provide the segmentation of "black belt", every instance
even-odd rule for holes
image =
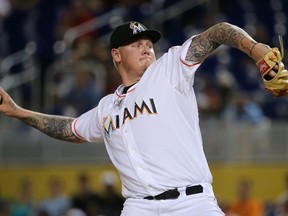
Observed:
[[[166,191],[158,195],[154,196],[150,196],[144,197],[144,199],[153,200],[162,200],[171,199],[175,199],[179,197],[180,193],[177,188],[175,189]],[[186,195],[189,195],[201,193],[203,192],[203,187],[200,185],[195,185],[193,186],[187,187],[185,191]]]

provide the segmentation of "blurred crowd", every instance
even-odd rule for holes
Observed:
[[[0,216],[119,216],[123,207],[124,199],[121,195],[120,191],[116,187],[118,179],[114,172],[109,171],[105,171],[101,178],[101,183],[104,190],[98,191],[92,185],[91,176],[84,172],[79,173],[76,179],[76,185],[75,190],[72,194],[68,194],[65,188],[66,181],[56,176],[53,176],[47,179],[47,185],[48,195],[41,199],[35,199],[35,193],[33,181],[25,176],[19,183],[19,195],[11,199],[0,197]],[[256,197],[253,190],[253,181],[247,177],[242,177],[237,181],[234,193],[235,199],[227,201],[219,199],[218,202],[220,207],[227,216],[288,216],[288,172],[284,178],[284,189],[274,200],[264,201]]]
[[[21,101],[22,105],[29,108],[35,99],[32,94],[36,92],[40,95],[37,109],[54,114],[67,114],[71,116],[76,116],[96,106],[101,97],[115,91],[116,87],[122,82],[111,61],[109,45],[109,35],[114,27],[119,23],[130,20],[137,20],[152,28],[159,29],[164,36],[155,48],[159,56],[171,46],[182,44],[189,36],[196,34],[221,21],[226,21],[244,28],[253,37],[260,42],[266,43],[272,46],[279,46],[277,35],[283,35],[285,44],[285,38],[287,30],[287,17],[285,13],[288,9],[288,4],[283,0],[216,0],[197,1],[187,0],[137,0],[131,1],[121,0],[0,0],[0,60],[31,47],[35,49],[33,56],[33,65],[37,71],[38,77],[36,83],[40,84],[39,91],[31,88],[31,83],[22,83],[20,87]],[[286,98],[275,98],[264,90],[260,75],[254,63],[249,57],[235,49],[223,46],[216,52],[199,68],[196,78],[195,89],[198,98],[199,108],[202,119],[222,119],[230,121],[236,120],[254,123],[258,123],[264,120],[284,121],[288,119],[286,108],[288,102]],[[16,63],[11,65],[7,74],[17,74],[29,70],[31,63]],[[5,73],[0,70],[0,80],[5,78]],[[91,22],[88,27],[82,24]],[[270,16],[263,16],[264,12]]]
[[[244,177],[238,181],[235,190],[236,198],[229,202],[220,201],[219,204],[226,216],[288,216],[288,175],[286,175],[284,179],[285,187],[282,193],[281,192],[275,200],[265,201],[258,199],[253,193],[253,189],[254,185],[250,178]]]
[[[31,179],[24,177],[19,184],[19,190],[18,197],[10,198],[5,197],[5,199],[0,197],[0,216],[102,216],[119,216],[122,209],[124,200],[116,186],[118,178],[112,171],[106,171],[101,177],[101,182],[103,189],[101,193],[92,186],[91,177],[86,172],[80,173],[77,177],[76,191],[71,194],[67,194],[67,190],[65,190],[65,181],[56,176],[51,176],[47,181],[47,189],[49,192],[48,196],[41,199],[35,200],[35,191]]]

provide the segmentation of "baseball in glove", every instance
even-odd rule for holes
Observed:
[[[284,96],[288,95],[288,71],[286,70],[282,60],[284,56],[284,51],[283,40],[281,36],[279,36],[279,41],[280,43],[281,53],[277,47],[271,49],[263,58],[256,62],[256,64],[260,71],[264,84],[265,89],[270,92],[274,95],[278,97],[279,96]],[[273,77],[269,75],[269,72],[273,70],[273,68],[276,73],[277,74]],[[275,68],[278,68],[276,72]]]

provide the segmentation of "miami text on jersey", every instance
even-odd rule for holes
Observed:
[[[129,110],[126,106],[123,110],[123,115],[121,119],[120,115],[115,115],[114,117],[110,116],[105,116],[103,119],[103,125],[105,133],[106,138],[110,138],[110,134],[114,131],[120,128],[121,125],[125,124],[126,120],[132,120],[136,118],[139,114],[142,115],[145,113],[149,114],[157,114],[157,109],[155,104],[154,99],[151,98],[146,102],[143,100],[140,106],[135,102],[133,110]]]

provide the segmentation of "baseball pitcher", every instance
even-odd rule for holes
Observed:
[[[260,70],[265,88],[277,96],[287,95],[288,83],[287,71],[282,62],[283,54],[276,48],[271,48],[267,45],[257,42],[242,29],[234,25],[224,22],[216,24],[202,33],[190,37],[180,46],[171,47],[164,55],[156,59],[153,46],[161,37],[160,32],[147,28],[139,22],[131,21],[122,24],[115,28],[110,38],[111,53],[114,64],[122,78],[123,84],[118,87],[114,94],[107,95],[99,102],[98,106],[75,119],[69,117],[48,115],[32,111],[18,106],[4,90],[0,89],[1,100],[0,111],[7,115],[21,120],[31,126],[52,137],[67,141],[79,143],[88,142],[105,143],[107,150],[112,162],[119,172],[122,183],[122,194],[126,199],[121,215],[126,216],[218,216],[224,215],[217,203],[212,186],[212,178],[204,152],[199,124],[197,104],[193,87],[195,75],[199,67],[211,53],[223,44],[238,49],[253,59]]]

